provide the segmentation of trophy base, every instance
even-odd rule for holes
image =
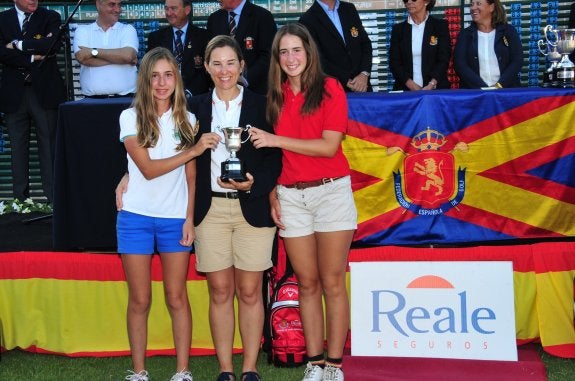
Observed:
[[[559,67],[554,70],[553,74],[555,87],[570,88],[575,88],[575,67]]]
[[[231,180],[238,182],[243,182],[248,180],[246,175],[246,171],[242,163],[238,159],[234,160],[233,159],[229,159],[221,163],[221,174],[220,179],[224,182],[228,182]]]
[[[554,86],[553,81],[553,72],[551,71],[547,71],[543,73],[543,80],[542,87],[547,88],[553,87]]]

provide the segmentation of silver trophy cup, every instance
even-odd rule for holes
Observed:
[[[550,63],[550,65],[545,71],[543,75],[543,87],[553,87],[559,85],[554,77],[554,72],[562,56],[557,50],[556,44],[553,44],[548,41],[547,42],[541,39],[538,42],[538,47],[540,51],[547,59]]]
[[[558,53],[562,55],[561,59],[554,69],[553,77],[559,87],[575,87],[575,64],[569,59],[569,55],[575,50],[575,29],[553,29],[552,26],[548,25],[544,28],[544,34],[548,42],[556,47]]]
[[[235,155],[240,149],[242,144],[249,140],[251,134],[249,130],[252,126],[248,125],[245,127],[218,127],[218,130],[224,134],[224,142],[227,150],[230,154],[230,157],[225,161],[221,163],[221,174],[220,179],[224,182],[229,182],[230,179],[238,182],[242,182],[247,180],[245,167],[241,160]],[[241,136],[244,131],[248,133],[248,135],[243,141]]]

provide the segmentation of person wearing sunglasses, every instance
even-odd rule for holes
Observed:
[[[429,90],[449,88],[450,84],[447,77],[447,71],[451,54],[450,38],[447,20],[435,18],[429,14],[436,2],[435,0],[403,0],[408,13],[406,20],[393,26],[389,51],[389,66],[395,80],[393,90]]]
[[[460,78],[460,88],[485,88],[520,87],[519,74],[521,70],[523,59],[523,51],[519,35],[514,27],[508,24],[504,8],[499,0],[470,0],[470,11],[472,22],[470,26],[460,32],[456,44],[454,52],[454,67]]]

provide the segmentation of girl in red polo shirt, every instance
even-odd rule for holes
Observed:
[[[255,147],[280,147],[283,154],[283,168],[276,187],[270,196],[273,220],[279,228],[288,255],[298,279],[301,314],[309,361],[304,374],[303,381],[343,381],[342,358],[349,325],[349,303],[345,279],[348,253],[357,224],[357,213],[352,194],[349,165],[342,151],[341,144],[347,128],[348,112],[345,92],[337,80],[323,74],[316,45],[305,27],[300,24],[289,24],[278,30],[273,43],[267,104],[267,119],[275,128],[275,136],[253,127],[251,139]],[[325,299],[326,309],[325,324],[327,328],[327,357],[324,359],[324,323],[322,295]]]

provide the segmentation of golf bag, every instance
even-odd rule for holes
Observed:
[[[268,353],[268,362],[280,367],[298,367],[306,362],[306,350],[303,329],[300,316],[299,305],[299,290],[296,277],[284,249],[282,240],[278,240],[278,249],[274,251],[274,266],[266,274],[268,287],[267,294],[268,301],[267,306],[263,349]]]

